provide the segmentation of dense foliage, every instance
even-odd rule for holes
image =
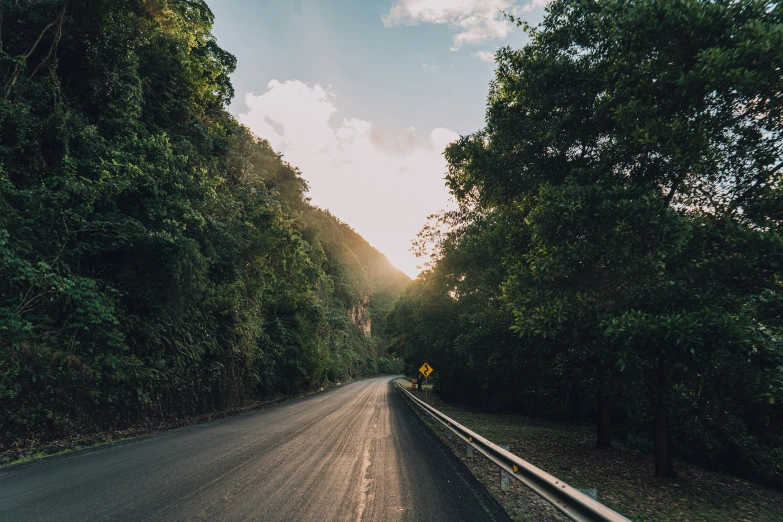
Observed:
[[[203,0],[3,0],[0,4],[0,343],[0,448],[76,432],[232,408],[272,394],[299,391],[327,382],[374,373],[399,371],[399,362],[387,358],[383,340],[368,334],[372,317],[382,318],[408,278],[344,223],[307,203],[305,181],[270,146],[242,127],[224,110],[233,93],[229,78],[236,59],[219,47],[210,32],[213,16]]]
[[[527,29],[531,42],[520,50],[505,48],[498,52],[496,75],[489,93],[486,128],[451,145],[445,152],[450,166],[447,181],[460,209],[444,214],[421,233],[421,248],[434,250],[434,263],[405,293],[388,320],[394,348],[412,364],[425,359],[439,371],[441,392],[449,398],[550,417],[593,418],[599,446],[610,446],[613,432],[630,446],[654,452],[657,476],[671,476],[673,454],[783,484],[783,221],[783,7],[777,2],[750,0],[658,0],[626,1],[554,0],[542,25]]]

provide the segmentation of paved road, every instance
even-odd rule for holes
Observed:
[[[46,459],[0,472],[0,521],[183,520],[251,520],[305,522],[312,521],[507,521],[506,514],[456,457],[425,427],[395,392],[388,377],[361,381],[270,408],[210,423],[178,429],[127,443]]]

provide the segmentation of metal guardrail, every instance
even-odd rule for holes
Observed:
[[[452,419],[408,392],[395,378],[394,382],[397,389],[405,396],[434,419],[463,440],[471,447],[483,454],[492,462],[525,485],[551,504],[572,520],[580,522],[630,522],[626,518],[567,484],[456,422]]]

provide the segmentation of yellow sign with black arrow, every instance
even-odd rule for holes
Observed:
[[[433,369],[432,367],[428,365],[429,364],[425,362],[419,370],[419,371],[423,376],[427,377],[432,373]]]

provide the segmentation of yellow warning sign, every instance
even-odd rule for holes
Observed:
[[[431,366],[430,366],[425,362],[419,370],[420,373],[426,377],[427,377],[431,374],[433,370]]]

